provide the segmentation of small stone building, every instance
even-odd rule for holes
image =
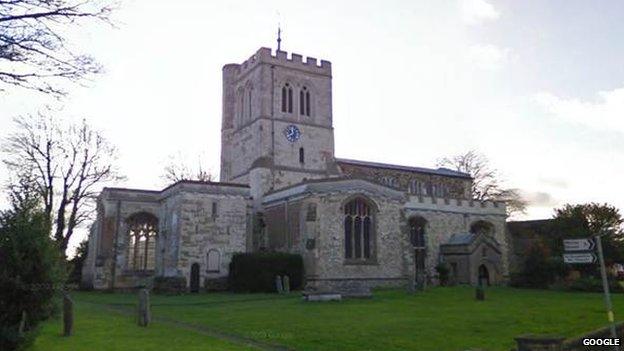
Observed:
[[[436,282],[436,266],[442,263],[452,267],[455,279],[461,283],[476,284],[480,276],[490,283],[504,282],[508,275],[508,247],[505,228],[505,203],[473,200],[470,193],[472,180],[468,174],[442,168],[435,169],[388,164],[335,157],[332,100],[332,67],[331,62],[262,48],[241,64],[228,64],[223,67],[223,101],[220,182],[179,182],[161,191],[114,188],[104,188],[98,199],[98,217],[91,230],[88,256],[83,272],[83,283],[98,289],[132,288],[153,277],[182,277],[191,291],[222,285],[234,252],[275,251],[298,253],[303,256],[307,288],[347,292],[379,286],[421,285]]]

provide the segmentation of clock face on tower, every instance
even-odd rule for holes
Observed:
[[[300,139],[301,133],[298,127],[294,125],[288,125],[284,130],[284,134],[288,141],[293,142],[295,142]]]

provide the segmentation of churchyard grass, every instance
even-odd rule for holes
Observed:
[[[137,297],[133,294],[112,294],[93,292],[77,292],[73,294],[76,304],[75,335],[69,338],[60,337],[61,325],[57,320],[47,322],[33,350],[200,350],[239,350],[249,346],[245,341],[252,339],[260,343],[256,347],[279,345],[298,350],[463,350],[471,348],[489,350],[508,350],[514,346],[514,337],[525,333],[546,334],[559,334],[570,337],[604,326],[606,318],[601,294],[563,292],[495,287],[486,289],[486,301],[476,301],[473,287],[437,287],[411,296],[401,290],[376,290],[373,299],[358,299],[335,302],[303,302],[297,292],[286,295],[206,293],[177,296],[152,296],[153,324],[146,328],[138,328],[133,318]],[[614,299],[616,318],[624,311],[624,296],[615,294]]]

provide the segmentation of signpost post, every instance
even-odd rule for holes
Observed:
[[[592,239],[568,239],[564,240],[564,262],[571,264],[594,264],[598,258],[600,265],[601,275],[604,293],[604,297],[610,329],[611,337],[615,340],[617,337],[611,300],[603,254],[601,239],[601,235],[597,235]],[[598,256],[592,251],[595,247],[597,250]],[[618,351],[618,346],[614,346],[614,350]]]

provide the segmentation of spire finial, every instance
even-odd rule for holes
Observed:
[[[277,51],[281,51],[281,25],[278,21],[278,29],[277,46]]]

